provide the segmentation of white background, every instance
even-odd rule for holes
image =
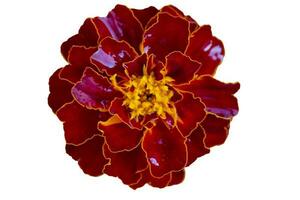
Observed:
[[[231,199],[247,200],[258,199],[300,199],[300,144],[299,92],[300,14],[297,0],[271,1],[254,0],[250,1],[230,0],[204,0],[135,1],[87,0],[82,1],[68,0],[2,0],[0,4],[0,140],[0,199],[128,199],[199,199],[208,200]],[[237,94],[240,106],[240,114],[232,121],[230,135],[224,145],[212,149],[211,153],[200,159],[187,169],[186,179],[182,184],[160,190],[147,186],[135,191],[124,185],[118,179],[104,175],[96,178],[85,175],[71,158],[65,153],[63,131],[62,125],[47,105],[48,87],[48,78],[58,68],[64,66],[65,62],[60,54],[60,44],[78,31],[85,18],[95,16],[105,16],[117,2],[136,8],[143,8],[152,4],[158,8],[166,4],[172,3],[194,18],[201,24],[211,24],[215,35],[224,41],[226,52],[225,59],[217,73],[217,78],[224,81],[240,81],[241,89]]]

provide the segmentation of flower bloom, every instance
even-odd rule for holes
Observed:
[[[227,138],[230,122],[238,112],[238,106],[237,99],[233,96],[239,89],[239,83],[224,83],[212,78],[224,55],[224,48],[221,40],[213,36],[209,25],[198,25],[190,16],[186,16],[176,7],[169,5],[158,10],[154,7],[150,7],[140,10],[128,8],[122,5],[118,5],[104,17],[87,18],[78,33],[62,44],[61,49],[62,54],[68,63],[65,67],[58,69],[51,77],[49,82],[50,90],[48,102],[53,111],[63,123],[66,142],[66,151],[79,165],[84,172],[92,176],[98,176],[104,173],[121,179],[123,183],[134,189],[141,187],[147,183],[152,186],[160,188],[181,183],[184,178],[185,173],[184,169],[191,164],[199,157],[209,153],[211,147],[222,144]]]

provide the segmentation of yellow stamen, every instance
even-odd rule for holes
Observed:
[[[128,107],[131,111],[131,119],[138,120],[139,116],[143,116],[148,115],[155,113],[162,118],[166,118],[166,114],[169,114],[174,120],[176,123],[177,117],[176,110],[174,104],[171,100],[174,94],[172,90],[170,90],[168,86],[173,80],[171,77],[164,77],[160,80],[156,80],[153,72],[147,75],[146,67],[143,67],[143,76],[137,77],[133,75],[130,80],[121,87],[116,80],[116,76],[115,75],[111,77],[112,84],[114,88],[118,90],[124,94],[124,98],[123,105]]]

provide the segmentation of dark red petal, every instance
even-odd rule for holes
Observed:
[[[128,150],[127,151],[134,149],[140,142],[143,135],[143,131],[135,129],[131,129],[128,125],[124,123],[115,115],[106,121],[100,122],[99,121],[98,127],[103,133],[105,140],[108,145],[109,149],[113,152]]]
[[[185,177],[185,171],[184,169],[177,172],[172,172],[171,175],[172,177],[170,183],[167,185],[170,186],[180,184],[182,181],[183,183],[183,181]]]
[[[161,12],[166,12],[174,16],[180,16],[187,20],[188,22],[189,20],[190,28],[190,32],[193,32],[196,28],[200,27],[199,26],[195,20],[191,17],[189,16],[185,16],[183,12],[176,7],[172,5],[166,5],[168,6],[164,6],[161,10]]]
[[[140,180],[141,176],[138,172],[141,171],[147,167],[147,163],[145,158],[145,154],[141,148],[140,146],[130,151],[124,151],[116,153],[111,152],[106,144],[104,146],[104,153],[105,157],[110,159],[110,164],[105,167],[104,172],[109,175],[111,176],[115,176],[120,178],[124,184],[132,184],[136,183]]]
[[[184,52],[185,49],[188,43],[189,31],[189,25],[187,21],[182,18],[172,16],[166,13],[158,14],[157,22],[147,29],[144,34],[143,51],[150,55],[152,53],[156,55],[158,59],[164,61],[165,56],[174,51],[179,51]]]
[[[185,54],[189,56],[193,59],[198,61],[202,63],[202,66],[198,73],[198,74],[202,75],[203,74],[214,74],[218,66],[222,61],[225,53],[224,47],[222,41],[212,35],[211,28],[209,25],[203,25],[205,26],[201,26],[198,30],[194,31],[191,37],[190,36],[190,41],[187,47]]]
[[[210,152],[210,151],[205,145],[204,141],[205,137],[205,133],[202,127],[200,126],[198,126],[188,137],[186,143],[188,151],[188,161],[187,166],[188,166],[194,162],[197,158],[202,156]]]
[[[99,34],[98,36],[97,30],[94,23],[92,18],[89,18],[85,20],[83,24],[80,28],[78,34],[75,35],[70,38],[61,45],[61,52],[64,57],[66,60],[68,59],[69,51],[73,45],[89,47],[96,47],[99,39]]]
[[[224,83],[219,81],[215,79],[210,76],[201,76],[201,78],[197,80],[193,80],[190,84],[178,86],[177,88],[183,90],[191,92],[197,97],[201,98],[201,100],[206,106],[206,110],[209,112],[215,113],[216,115],[229,118],[235,116],[238,112],[238,104],[237,99],[232,95],[239,90],[241,84],[237,83]]]
[[[96,128],[99,120],[105,120],[109,117],[109,113],[105,113],[95,110],[90,110],[85,108],[79,104],[75,101],[71,102],[66,104],[57,111],[57,115],[60,120],[64,122],[64,126],[65,136],[66,142],[70,144],[78,145],[90,138],[94,135],[101,135],[100,131]]]
[[[189,135],[190,134],[192,130],[196,128],[198,123],[200,123],[205,117],[206,113],[204,104],[197,98],[195,99],[192,94],[188,93],[183,93],[183,99],[175,104],[177,112],[179,119],[177,123],[178,128],[181,133],[184,137]]]
[[[162,188],[166,187],[170,183],[171,179],[172,178],[171,173],[166,174],[162,177],[158,178],[150,174],[149,167],[141,172],[138,173],[141,174],[141,178],[137,183],[133,184],[130,185],[131,188],[136,189],[143,186],[147,183],[153,187]]]
[[[201,64],[198,62],[192,60],[181,52],[175,51],[177,52],[173,52],[166,57],[166,65],[165,63],[167,73],[166,75],[174,79],[175,80],[174,82],[175,84],[179,84],[186,83],[193,79],[197,71],[201,68]]]
[[[102,109],[107,110],[110,105],[111,101],[116,97],[121,95],[120,92],[116,91],[107,79],[90,68],[86,68],[80,82],[77,83],[72,89],[72,93],[74,97],[79,103],[88,108],[97,109]]]
[[[87,47],[89,48],[82,46],[74,46],[69,50],[68,62],[71,64],[66,66],[61,70],[60,77],[74,83],[78,82],[82,76],[84,71],[87,66],[92,66],[91,62],[90,64],[90,59],[91,55],[98,49],[95,47]]]
[[[141,24],[137,18],[136,18],[131,10],[125,6],[121,5],[117,5],[105,18],[100,18],[103,23],[105,24],[113,38],[119,40],[123,40],[127,41],[130,45],[134,47],[137,52],[139,52],[139,46],[142,40],[143,28]]]
[[[84,172],[84,173],[88,174],[92,176],[97,176],[101,175],[104,167],[108,162],[108,160],[104,158],[102,150],[103,142],[104,142],[103,137],[99,136],[95,136],[90,139],[84,143],[78,146],[70,144],[66,144],[66,152],[75,160],[77,160],[79,165]]]
[[[161,72],[164,68],[164,66],[162,62],[158,60],[156,56],[153,54],[151,54],[148,58],[146,65],[147,73],[149,74],[154,73],[154,75],[156,80],[160,80],[164,77],[163,76]]]
[[[135,16],[140,22],[142,24],[143,28],[145,28],[149,20],[153,17],[158,13],[158,11],[155,7],[151,6],[150,7],[143,9],[132,9],[133,12]]]
[[[147,61],[147,56],[146,54],[142,54],[134,59],[134,60],[124,63],[124,66],[128,73],[129,77],[129,79],[132,75],[139,76],[143,76],[143,66],[146,65]]]
[[[201,124],[201,125],[204,129],[206,134],[206,136],[204,141],[206,146],[210,148],[211,147],[218,145],[220,145],[224,143],[228,135],[229,128],[230,122],[231,120],[218,117],[212,114],[208,114],[205,119]]]
[[[61,80],[59,77],[59,75],[61,71],[62,68],[56,70],[50,78],[49,81],[49,87],[50,93],[48,97],[48,103],[54,113],[62,106],[66,103],[70,102],[74,99],[73,98],[71,94],[71,89],[73,85],[69,82],[65,80]]]
[[[117,98],[113,100],[109,109],[109,110],[112,114],[116,114],[122,121],[128,125],[133,128],[142,129],[142,126],[140,122],[144,119],[141,119],[137,121],[134,119],[130,119],[130,111],[126,106],[122,105],[123,103],[123,99],[121,98]]]
[[[187,150],[185,144],[185,138],[180,134],[176,128],[169,130],[161,120],[157,120],[156,124],[153,128],[146,131],[144,138],[142,142],[143,148],[145,150],[152,175],[156,177],[161,177],[164,175],[173,171],[177,171],[182,169],[185,167],[187,160]]]
[[[133,60],[138,55],[136,52],[127,42],[123,41],[117,41],[109,37],[106,38],[101,41],[99,48],[91,57],[91,60],[93,64],[95,64],[100,71],[104,71],[105,72],[109,75],[113,75],[117,73],[117,74],[121,76],[123,75],[124,77],[124,69],[122,65],[125,61],[126,62]]]

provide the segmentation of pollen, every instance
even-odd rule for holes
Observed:
[[[174,80],[168,76],[164,76],[161,80],[156,80],[153,72],[147,74],[145,69],[143,76],[138,77],[133,75],[130,80],[123,85],[123,87],[119,86],[116,80],[116,76],[111,77],[112,84],[117,90],[121,91],[124,95],[123,105],[128,107],[131,112],[131,119],[138,121],[139,116],[142,116],[154,114],[164,119],[166,118],[166,114],[169,114],[172,118],[176,118],[176,110],[174,104],[171,99],[175,93],[169,88],[168,84]]]

